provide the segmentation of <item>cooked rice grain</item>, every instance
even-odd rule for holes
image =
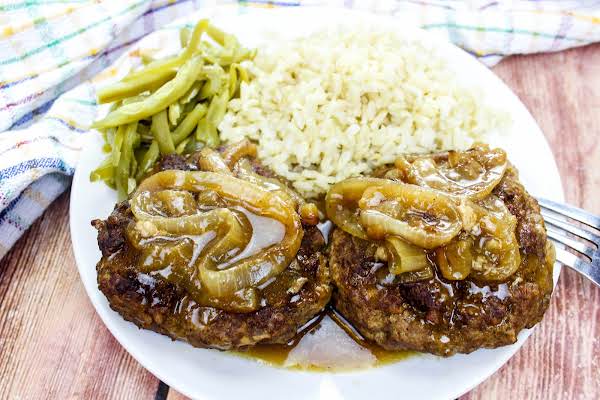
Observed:
[[[485,135],[500,123],[494,112],[483,106],[478,92],[459,86],[454,75],[435,54],[435,49],[425,44],[401,37],[391,32],[363,27],[352,31],[339,29],[325,31],[272,48],[260,49],[254,61],[246,64],[254,79],[242,86],[240,98],[231,101],[227,113],[219,127],[222,139],[233,142],[246,137],[259,142],[259,157],[278,174],[287,178],[304,197],[316,197],[326,192],[331,184],[352,176],[367,173],[377,166],[394,161],[399,154],[410,152],[428,152],[446,149],[466,149],[475,141],[485,141]]]

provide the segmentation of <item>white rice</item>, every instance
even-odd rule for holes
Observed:
[[[221,138],[227,141],[237,141],[245,137],[259,142],[259,158],[279,175],[286,177],[304,197],[315,197],[326,192],[331,184],[352,176],[370,172],[374,167],[393,162],[400,153],[468,148],[474,141],[484,141],[486,133],[497,127],[500,122],[488,108],[481,105],[478,92],[460,86],[452,73],[427,45],[400,37],[395,33],[363,27],[353,30],[331,30],[266,49],[260,49],[254,61],[246,64],[253,77],[251,83],[242,85],[240,98],[230,101],[227,113],[219,127]]]

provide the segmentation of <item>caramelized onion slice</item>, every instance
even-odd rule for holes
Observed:
[[[132,210],[138,220],[150,222],[159,230],[163,230],[177,235],[196,235],[211,230],[217,232],[217,237],[195,261],[202,288],[217,297],[230,297],[242,289],[260,285],[286,268],[298,251],[302,237],[300,218],[290,204],[274,194],[254,184],[231,176],[218,173],[194,171],[162,171],[148,178],[139,185],[131,200]],[[247,233],[239,219],[230,208],[219,208],[189,216],[174,218],[152,215],[144,208],[144,193],[163,190],[184,190],[192,192],[212,191],[227,201],[230,207],[239,206],[257,215],[277,220],[285,227],[285,234],[280,242],[265,249],[258,254],[234,262],[224,268],[220,268],[223,254],[230,254],[230,250],[238,249],[243,242],[247,242]],[[194,282],[189,285],[198,288],[198,283]],[[193,280],[190,275],[187,280]]]
[[[201,304],[205,304],[212,307],[227,311],[244,313],[257,310],[260,306],[260,297],[256,289],[251,287],[245,288],[236,291],[225,299],[217,297],[209,296],[204,295],[205,299]]]
[[[178,216],[189,215],[193,214],[197,212],[197,203],[192,194],[186,191],[171,190],[158,191],[160,192],[151,193],[147,192],[138,197],[136,200],[138,203],[137,209],[147,210],[147,213],[154,215],[166,215],[178,217]]]
[[[180,238],[176,239],[166,238],[157,238],[146,244],[144,240],[136,242],[136,246],[140,251],[142,263],[140,263],[140,271],[147,273],[163,269],[167,265],[182,265],[187,263],[192,255],[193,251],[193,242],[188,238]]]
[[[446,245],[435,250],[436,260],[443,277],[449,280],[463,280],[467,278],[471,271],[473,259],[473,239],[467,235],[461,235]]]
[[[184,191],[179,191],[168,190],[155,193],[161,203],[163,210],[167,215],[176,216],[189,215],[195,213],[197,210],[197,206],[194,198],[191,193]]]
[[[381,186],[389,183],[389,180],[374,178],[350,178],[333,185],[326,194],[325,203],[326,212],[329,219],[342,230],[352,235],[366,240],[369,239],[366,232],[359,222],[359,216],[360,210],[357,205],[367,188],[375,186]]]
[[[423,270],[429,265],[426,255],[423,249],[413,245],[395,236],[391,236],[386,239],[386,249],[388,253],[388,268],[391,274],[397,275],[408,272]]]
[[[318,224],[320,219],[319,211],[317,205],[313,203],[303,203],[299,208],[299,213],[303,224],[309,225],[313,225],[313,226]]]
[[[517,221],[501,200],[494,196],[490,196],[479,203],[477,213],[481,215],[478,226],[480,233],[476,237],[472,270],[471,274],[477,279],[488,281],[503,281],[517,271],[521,261],[519,246],[516,236]]]
[[[231,175],[232,174],[230,169],[221,156],[218,152],[208,147],[204,147],[199,153],[197,161],[199,167],[202,171],[215,172]]]
[[[159,172],[142,181],[133,196],[134,198],[143,192],[152,192],[171,189],[188,191],[194,193],[201,193],[207,190],[215,192],[233,205],[239,205],[258,215],[276,219],[282,222],[287,227],[293,227],[297,221],[299,224],[299,218],[292,208],[285,202],[272,193],[252,183],[235,177],[212,172],[168,170]]]
[[[255,172],[254,171],[250,162],[247,158],[242,158],[234,165],[234,174],[239,178],[255,184],[269,191],[275,192],[284,199],[291,202],[292,206],[296,208],[305,202],[300,195],[290,188],[275,178],[271,178],[260,175]]]
[[[395,164],[400,171],[402,176],[407,182],[447,192],[456,196],[467,197],[472,200],[480,200],[490,194],[502,178],[508,165],[506,154],[502,149],[491,149],[486,145],[476,145],[472,149],[462,152],[449,151],[447,160],[437,160],[433,157],[424,156],[418,157],[411,162],[402,157],[397,160]]]
[[[428,249],[435,248],[448,242],[460,232],[462,225],[457,207],[453,198],[437,191],[412,185],[375,178],[351,178],[332,186],[326,197],[326,211],[329,218],[340,228],[351,235],[364,239],[382,240],[389,236],[398,236],[415,245]]]
[[[140,199],[146,197],[149,193],[143,193],[138,196],[133,197],[131,201],[131,206],[132,212],[138,221],[142,221],[145,223],[151,223],[157,233],[171,234],[176,235],[199,235],[211,231],[217,231],[220,226],[232,220],[231,211],[225,208],[216,209],[198,214],[176,217],[167,217],[159,215],[155,215],[142,208]]]
[[[462,227],[461,218],[454,199],[438,191],[407,184],[388,182],[383,185],[371,187],[365,190],[359,204],[360,210],[360,222],[369,237],[373,239],[382,239],[391,235],[398,236],[415,245],[427,249],[432,249],[447,243],[459,233]]]
[[[491,196],[475,204],[470,205],[477,220],[468,232],[464,232],[446,246],[436,249],[436,260],[444,278],[451,280],[460,280],[470,276],[481,281],[503,281],[516,272],[521,262],[518,242],[515,234],[517,221],[502,202],[496,196]]]
[[[247,139],[244,139],[225,148],[222,154],[222,157],[227,166],[232,169],[237,162],[244,157],[248,157],[255,158],[257,155],[257,148],[255,144],[251,142]]]

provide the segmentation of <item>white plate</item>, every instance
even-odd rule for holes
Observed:
[[[198,349],[182,342],[174,342],[164,336],[138,328],[111,310],[106,299],[97,287],[95,264],[100,258],[95,231],[90,225],[91,220],[108,216],[116,200],[116,193],[101,184],[91,184],[88,179],[89,173],[101,160],[101,140],[98,135],[89,134],[74,178],[71,195],[70,223],[74,251],[80,274],[90,299],[107,327],[128,352],[154,375],[178,391],[193,398],[212,399],[242,398],[246,400],[280,398],[291,399],[332,399],[399,398],[453,399],[473,388],[502,366],[521,347],[531,331],[522,331],[516,344],[492,350],[480,350],[468,355],[459,355],[444,359],[431,356],[418,356],[383,367],[349,373],[321,373],[293,371],[271,367],[257,362],[214,350]],[[492,138],[491,143],[506,148],[512,162],[519,168],[522,181],[532,194],[563,201],[563,193],[559,175],[550,149],[541,131],[522,103],[494,74],[465,52],[445,42],[440,44],[444,55],[457,70],[458,77],[479,86],[497,104],[509,110],[514,122],[513,129],[505,136]],[[353,24],[365,19],[390,29],[398,29],[427,41],[441,42],[445,41],[427,33],[407,27],[396,18],[381,17],[340,10],[309,9],[262,10],[239,16],[219,17],[212,22],[235,35],[246,45],[256,45],[275,34],[287,38],[302,35],[334,23]],[[560,270],[556,268],[554,276],[556,282]]]

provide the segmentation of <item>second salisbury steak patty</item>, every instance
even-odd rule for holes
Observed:
[[[430,156],[402,158],[392,167],[379,170],[375,175],[380,178],[367,183],[349,182],[344,189],[333,189],[328,198],[328,215],[341,226],[333,234],[330,252],[330,268],[337,291],[334,295],[334,306],[367,338],[389,350],[410,349],[446,356],[459,352],[468,353],[483,347],[491,348],[514,343],[520,330],[538,323],[548,306],[552,288],[552,269],[555,251],[547,240],[543,221],[536,201],[527,193],[519,182],[517,172],[505,159],[503,152],[480,146],[465,153],[447,153]],[[402,192],[397,187],[395,201],[413,206],[411,212],[399,216],[389,195],[394,181],[404,188],[427,187],[421,195],[421,202],[411,202],[412,191]],[[443,211],[428,207],[441,201],[439,192],[445,192],[444,201],[450,199],[454,203]],[[415,226],[423,232],[448,234],[445,239],[413,235]],[[406,239],[390,249],[389,230]],[[370,224],[368,212],[378,214],[379,227]],[[393,215],[407,224],[401,225],[380,217]],[[458,210],[458,221],[452,220],[453,210]],[[387,232],[381,232],[381,224],[389,224]],[[454,222],[461,231],[452,231]]]
[[[106,295],[112,309],[141,328],[149,329],[196,346],[223,349],[239,348],[260,343],[285,343],[295,335],[298,329],[323,308],[330,299],[331,289],[326,261],[322,253],[326,242],[317,227],[313,207],[302,207],[283,183],[276,181],[270,172],[247,156],[253,153],[252,145],[246,144],[223,150],[221,154],[208,150],[190,157],[171,156],[165,159],[128,200],[117,204],[112,214],[105,220],[95,220],[102,257],[97,266],[99,288]]]

